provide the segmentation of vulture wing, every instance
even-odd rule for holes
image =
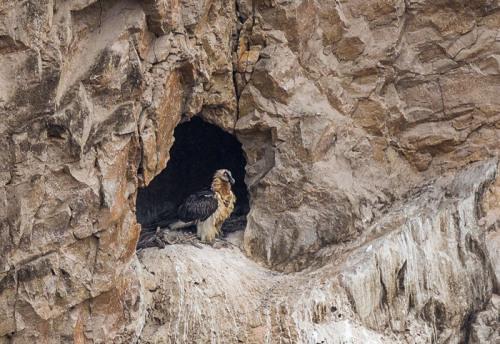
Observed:
[[[203,191],[189,196],[179,207],[177,213],[181,221],[186,222],[195,220],[199,220],[203,221],[210,217],[216,210],[218,206],[218,202],[215,196],[215,192],[211,191]]]

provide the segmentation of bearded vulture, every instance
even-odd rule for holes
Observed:
[[[223,222],[230,216],[234,208],[236,198],[231,189],[231,185],[234,185],[235,181],[232,176],[230,171],[226,169],[222,169],[216,171],[209,191],[202,191],[191,195],[178,207],[177,214],[179,220],[169,226],[170,229],[178,229],[192,225],[196,225],[197,229],[197,235],[201,240],[210,242],[214,240],[215,236],[220,233]]]

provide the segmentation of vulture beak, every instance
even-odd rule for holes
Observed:
[[[234,177],[233,179],[232,176],[230,176],[230,180],[229,181],[231,185],[234,185],[235,183]]]

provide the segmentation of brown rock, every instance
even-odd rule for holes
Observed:
[[[318,15],[319,17],[319,25],[323,31],[323,35],[324,45],[327,46],[339,41],[342,37],[346,31],[345,24],[340,17],[339,12],[337,9],[336,5],[331,2],[327,1],[322,1],[321,10]]]
[[[178,29],[181,24],[182,17],[180,11],[180,7],[179,0],[162,0],[158,1],[152,0],[140,1],[141,6],[142,6],[147,17],[149,29],[155,34],[160,35],[167,33],[172,30]]]
[[[1,273],[0,281],[2,288],[0,288],[1,292],[0,297],[2,308],[0,315],[0,336],[15,332],[16,328],[15,319],[15,309],[17,285],[17,276],[12,272]]]
[[[399,86],[399,94],[404,101],[407,107],[405,114],[405,120],[410,123],[421,122],[427,120],[436,116],[436,112],[444,111],[443,99],[439,82],[435,81],[428,81],[430,82],[420,83],[414,85],[411,83],[402,84],[405,86]]]
[[[253,71],[253,67],[258,60],[259,58],[259,51],[255,50],[248,50],[250,51],[245,51],[239,59],[238,62],[237,67],[237,71],[241,73],[250,72],[250,73]]]
[[[500,114],[498,69],[500,14],[494,1],[306,1],[125,0],[7,1],[0,4],[0,285],[0,343],[249,342],[307,342],[445,343],[498,341],[498,302],[491,292],[498,290],[498,170]],[[197,115],[239,137],[247,159],[246,178],[250,201],[247,227],[236,242],[246,255],[234,248],[175,246],[141,252],[143,270],[134,252],[140,229],[135,217],[137,189],[150,181],[168,165],[176,124]]]
[[[364,44],[362,40],[358,37],[354,36],[355,37],[349,37],[345,36],[336,45],[334,49],[335,54],[339,57],[340,60],[353,60],[357,58],[364,50]]]
[[[384,120],[386,116],[386,112],[380,103],[372,100],[359,102],[353,114],[353,120],[356,125],[359,125],[364,128],[368,131],[374,134],[380,134],[380,130]]]
[[[166,77],[164,82],[154,89],[152,104],[148,109],[150,122],[153,126],[145,129],[145,145],[143,145],[143,157],[145,164],[143,164],[144,172],[144,180],[146,184],[165,167],[169,157],[168,151],[173,143],[173,131],[180,119],[184,96],[184,87],[182,86],[180,77],[177,72],[173,72]],[[157,153],[159,147],[166,147],[159,154]]]

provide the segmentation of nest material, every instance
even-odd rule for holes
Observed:
[[[181,244],[191,244],[197,247],[202,247],[196,242],[200,242],[199,241],[195,234],[189,231],[171,230],[167,228],[162,228],[158,227],[155,231],[142,231],[137,245],[137,251],[145,248],[154,247],[164,248],[166,245]]]
[[[136,249],[139,250],[152,247],[164,248],[166,245],[181,244],[190,244],[201,249],[200,241],[196,235],[196,226],[191,226],[181,230],[171,230],[167,227],[158,227],[155,229],[149,229],[143,228]],[[248,210],[239,208],[237,208],[230,217],[230,218],[223,223],[221,237],[226,233],[231,233],[240,230],[244,230],[247,222],[246,217]]]

